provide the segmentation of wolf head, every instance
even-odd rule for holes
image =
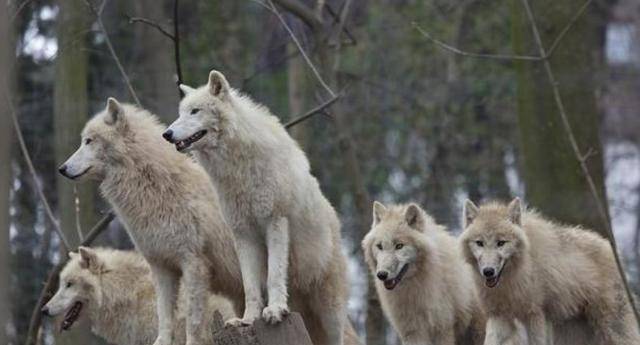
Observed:
[[[172,152],[171,146],[157,137],[162,131],[162,127],[154,116],[143,110],[127,104],[122,104],[113,98],[109,98],[105,110],[96,114],[85,126],[81,134],[81,145],[59,168],[59,172],[64,176],[73,180],[83,180],[88,179],[103,180],[109,171],[113,171],[119,167],[141,164],[140,157],[136,157],[136,151],[145,151],[146,156],[152,156],[159,160],[163,155],[153,153],[167,148]]]
[[[178,151],[184,152],[205,147],[217,147],[220,143],[220,137],[225,134],[225,125],[229,117],[234,115],[234,111],[231,103],[233,91],[222,73],[212,70],[209,75],[208,83],[197,89],[184,85],[180,85],[181,90],[185,93],[184,99],[180,102],[178,119],[172,123],[162,135],[166,140],[174,144]]]
[[[427,225],[431,223],[429,216],[416,204],[392,206],[388,208],[376,201],[373,205],[373,222],[371,230],[365,237],[362,243],[366,261],[373,275],[383,282],[385,288],[392,291],[404,279],[409,279],[415,274],[418,261],[423,260],[425,255],[429,255],[431,245],[424,233],[427,229]]]
[[[62,270],[59,277],[59,288],[55,294],[41,310],[46,315],[55,316],[64,313],[64,318],[61,325],[61,330],[67,330],[71,328],[75,322],[82,314],[84,307],[94,303],[100,306],[102,299],[102,295],[100,285],[100,275],[104,273],[105,269],[104,264],[97,252],[89,248],[84,247],[80,247],[78,253],[72,252],[69,253],[70,260]]]
[[[481,277],[485,281],[485,285],[490,288],[497,286],[501,279],[519,267],[519,262],[525,254],[528,246],[527,238],[522,228],[522,208],[520,199],[516,198],[508,205],[493,203],[487,204],[478,208],[473,202],[467,200],[464,207],[463,216],[464,231],[460,238],[460,240],[466,261],[477,268]]]

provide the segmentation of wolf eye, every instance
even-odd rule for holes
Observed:
[[[507,241],[502,240],[498,240],[500,241],[497,241],[497,245],[498,247],[502,247],[503,245],[507,243]]]
[[[477,240],[479,241],[475,241],[475,244],[480,247],[483,247],[484,245],[483,241]]]
[[[402,249],[404,245],[402,243],[398,243],[397,245],[396,243],[395,249],[398,250]]]
[[[94,140],[90,138],[85,138],[84,140],[84,144],[87,145],[89,144]]]
[[[72,282],[67,282],[66,284],[66,288],[70,288],[73,284]]]
[[[382,250],[382,245],[383,244],[379,243],[375,246],[380,250]]]
[[[197,108],[193,108],[190,112],[191,115],[193,115],[199,112],[201,109]]]

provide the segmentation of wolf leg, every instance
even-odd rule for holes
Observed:
[[[208,292],[209,272],[204,261],[198,258],[188,258],[182,268],[183,278],[183,286],[184,292],[187,298],[187,304],[186,309],[188,312],[186,319],[186,345],[191,345],[202,344],[205,328],[205,324],[204,309],[207,304],[202,302],[208,300]]]
[[[531,314],[528,318],[524,320],[527,331],[529,343],[531,345],[547,345],[549,340],[547,334],[547,325],[546,318],[543,311],[539,311]]]
[[[283,217],[273,220],[267,229],[266,235],[268,263],[267,280],[268,306],[262,312],[263,319],[270,323],[276,323],[282,321],[283,317],[289,312],[287,301],[287,285],[290,241],[288,220]]]
[[[226,322],[229,325],[235,326],[244,325],[250,325],[260,316],[264,305],[261,289],[265,278],[265,268],[263,264],[265,261],[265,250],[254,237],[240,235],[236,237],[236,250],[240,266],[245,295],[245,309],[242,319],[237,318],[233,318]]]
[[[486,329],[486,333],[484,345],[523,345],[527,343],[519,340],[517,327],[514,319],[493,316],[487,320]]]
[[[175,273],[159,265],[151,263],[150,265],[157,294],[158,335],[154,345],[172,345],[174,336],[173,334],[174,316],[174,312],[176,304],[177,288],[179,276]]]

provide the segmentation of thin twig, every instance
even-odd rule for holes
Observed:
[[[357,41],[355,37],[354,37],[346,26],[343,26],[341,30],[338,33],[339,36],[341,31],[345,33],[349,39],[349,44],[352,45],[356,45]],[[326,3],[325,7],[330,15],[334,21],[334,23],[338,23],[340,22],[340,18],[332,8],[330,4]],[[344,6],[348,4],[347,3],[346,0],[343,6],[343,12],[344,10]]]
[[[41,309],[54,294],[58,284],[58,275],[64,267],[68,259],[64,256],[57,265],[53,267],[50,271],[36,303],[32,311],[29,325],[25,345],[36,345],[37,337],[42,321],[42,316]],[[98,235],[104,231],[115,217],[113,211],[109,211],[103,218],[96,223],[79,246],[87,246],[91,245]]]
[[[27,5],[33,1],[34,0],[25,0],[19,5],[14,14],[13,14],[10,22],[13,23],[15,20],[26,6]]]
[[[32,161],[18,121],[16,113],[7,91],[4,95],[9,108],[9,112],[12,119],[19,145],[29,171],[34,181],[35,187],[43,205],[45,211],[61,241],[61,245],[66,252],[69,248],[69,242],[61,229],[58,221],[55,217],[41,185],[35,168]]]
[[[331,89],[321,76],[317,69],[313,63],[304,50],[302,46],[293,32],[286,22],[271,0],[267,0],[272,13],[274,13],[280,21],[285,29],[289,34],[291,36],[292,40],[299,50],[300,50],[301,54],[309,67],[312,71],[318,81],[331,97],[335,97],[336,93]],[[259,3],[261,1],[255,1]]]
[[[138,106],[143,107],[137,95],[134,90],[129,78],[118,56],[115,51],[107,31],[102,20],[102,12],[108,0],[103,0],[99,9],[96,9],[93,5],[90,0],[84,0],[90,10],[94,15],[100,30],[103,34],[105,38],[105,42],[110,53],[114,59],[116,63],[118,69],[121,74],[130,93],[132,97]]]
[[[575,156],[586,179],[591,193],[596,204],[597,209],[607,233],[620,276],[626,291],[629,302],[636,318],[636,321],[640,327],[640,315],[639,315],[618,254],[615,239],[604,203],[599,195],[598,190],[586,164],[585,155],[582,154],[569,121],[559,89],[557,80],[548,59],[544,59],[543,63],[548,78],[564,129],[566,133]],[[522,0],[523,5],[532,30],[535,41],[541,56],[547,56],[541,37],[538,26],[536,22],[528,0]]]
[[[179,85],[183,83],[183,78],[181,66],[180,49],[180,43],[179,20],[179,0],[174,0],[173,16],[174,16],[173,22],[174,26],[174,35],[173,33],[174,41],[174,57],[176,68],[176,74],[177,78],[176,83],[179,87]],[[184,98],[184,92],[178,87],[178,90],[180,98]]]
[[[288,129],[306,120],[314,115],[323,111],[334,103],[339,99],[340,95],[338,94],[327,101],[310,110],[306,113],[293,119],[290,121],[284,124],[284,127]]]
[[[560,43],[566,35],[594,0],[587,0],[573,16],[569,22],[565,26],[554,40],[550,48],[546,51],[544,55],[537,56],[525,55],[499,54],[489,54],[469,52],[459,49],[435,38],[422,28],[415,22],[412,23],[413,27],[422,35],[426,38],[442,48],[453,53],[464,56],[476,58],[481,58],[501,60],[514,60],[537,61],[547,60],[553,55]]]
[[[334,64],[333,69],[336,73],[340,65],[340,56],[341,58],[340,52],[342,45],[341,34],[345,25],[351,3],[351,0],[345,0],[342,10],[339,17],[338,26],[338,35],[336,55],[334,60]]]
[[[150,26],[154,28],[163,35],[175,42],[175,36],[162,27],[160,24],[149,19],[141,17],[133,17],[127,16],[130,24],[137,23],[142,23]]]
[[[83,232],[81,227],[80,218],[80,203],[77,190],[77,185],[74,184],[73,187],[74,200],[75,208],[75,212],[76,232],[77,230],[79,240],[82,241],[83,239]]]

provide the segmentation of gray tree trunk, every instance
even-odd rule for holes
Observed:
[[[7,97],[10,85],[12,85],[11,71],[13,58],[11,52],[13,52],[9,23],[9,6],[6,2],[0,6],[0,79],[0,126],[0,307],[0,344],[8,344],[7,326],[10,320],[10,309],[9,305],[10,299],[9,293],[10,271],[9,239],[10,234],[9,197],[12,174],[11,173],[11,150],[12,126],[9,112],[10,110]]]
[[[88,65],[88,59],[85,34],[90,29],[89,12],[83,0],[67,0],[61,2],[57,26],[58,45],[60,49],[57,56],[55,68],[56,74],[54,85],[54,114],[55,148],[56,161],[61,164],[76,150],[80,142],[80,133],[89,115],[87,91]],[[56,182],[58,198],[58,213],[61,227],[72,247],[77,245],[81,242],[76,225],[75,199],[73,183],[59,175]],[[95,186],[87,184],[77,185],[80,208],[79,216],[81,228],[86,232],[97,220],[94,204]],[[96,343],[97,339],[91,333],[88,324],[76,324],[71,331],[61,333],[56,336],[56,344],[83,345]]]

